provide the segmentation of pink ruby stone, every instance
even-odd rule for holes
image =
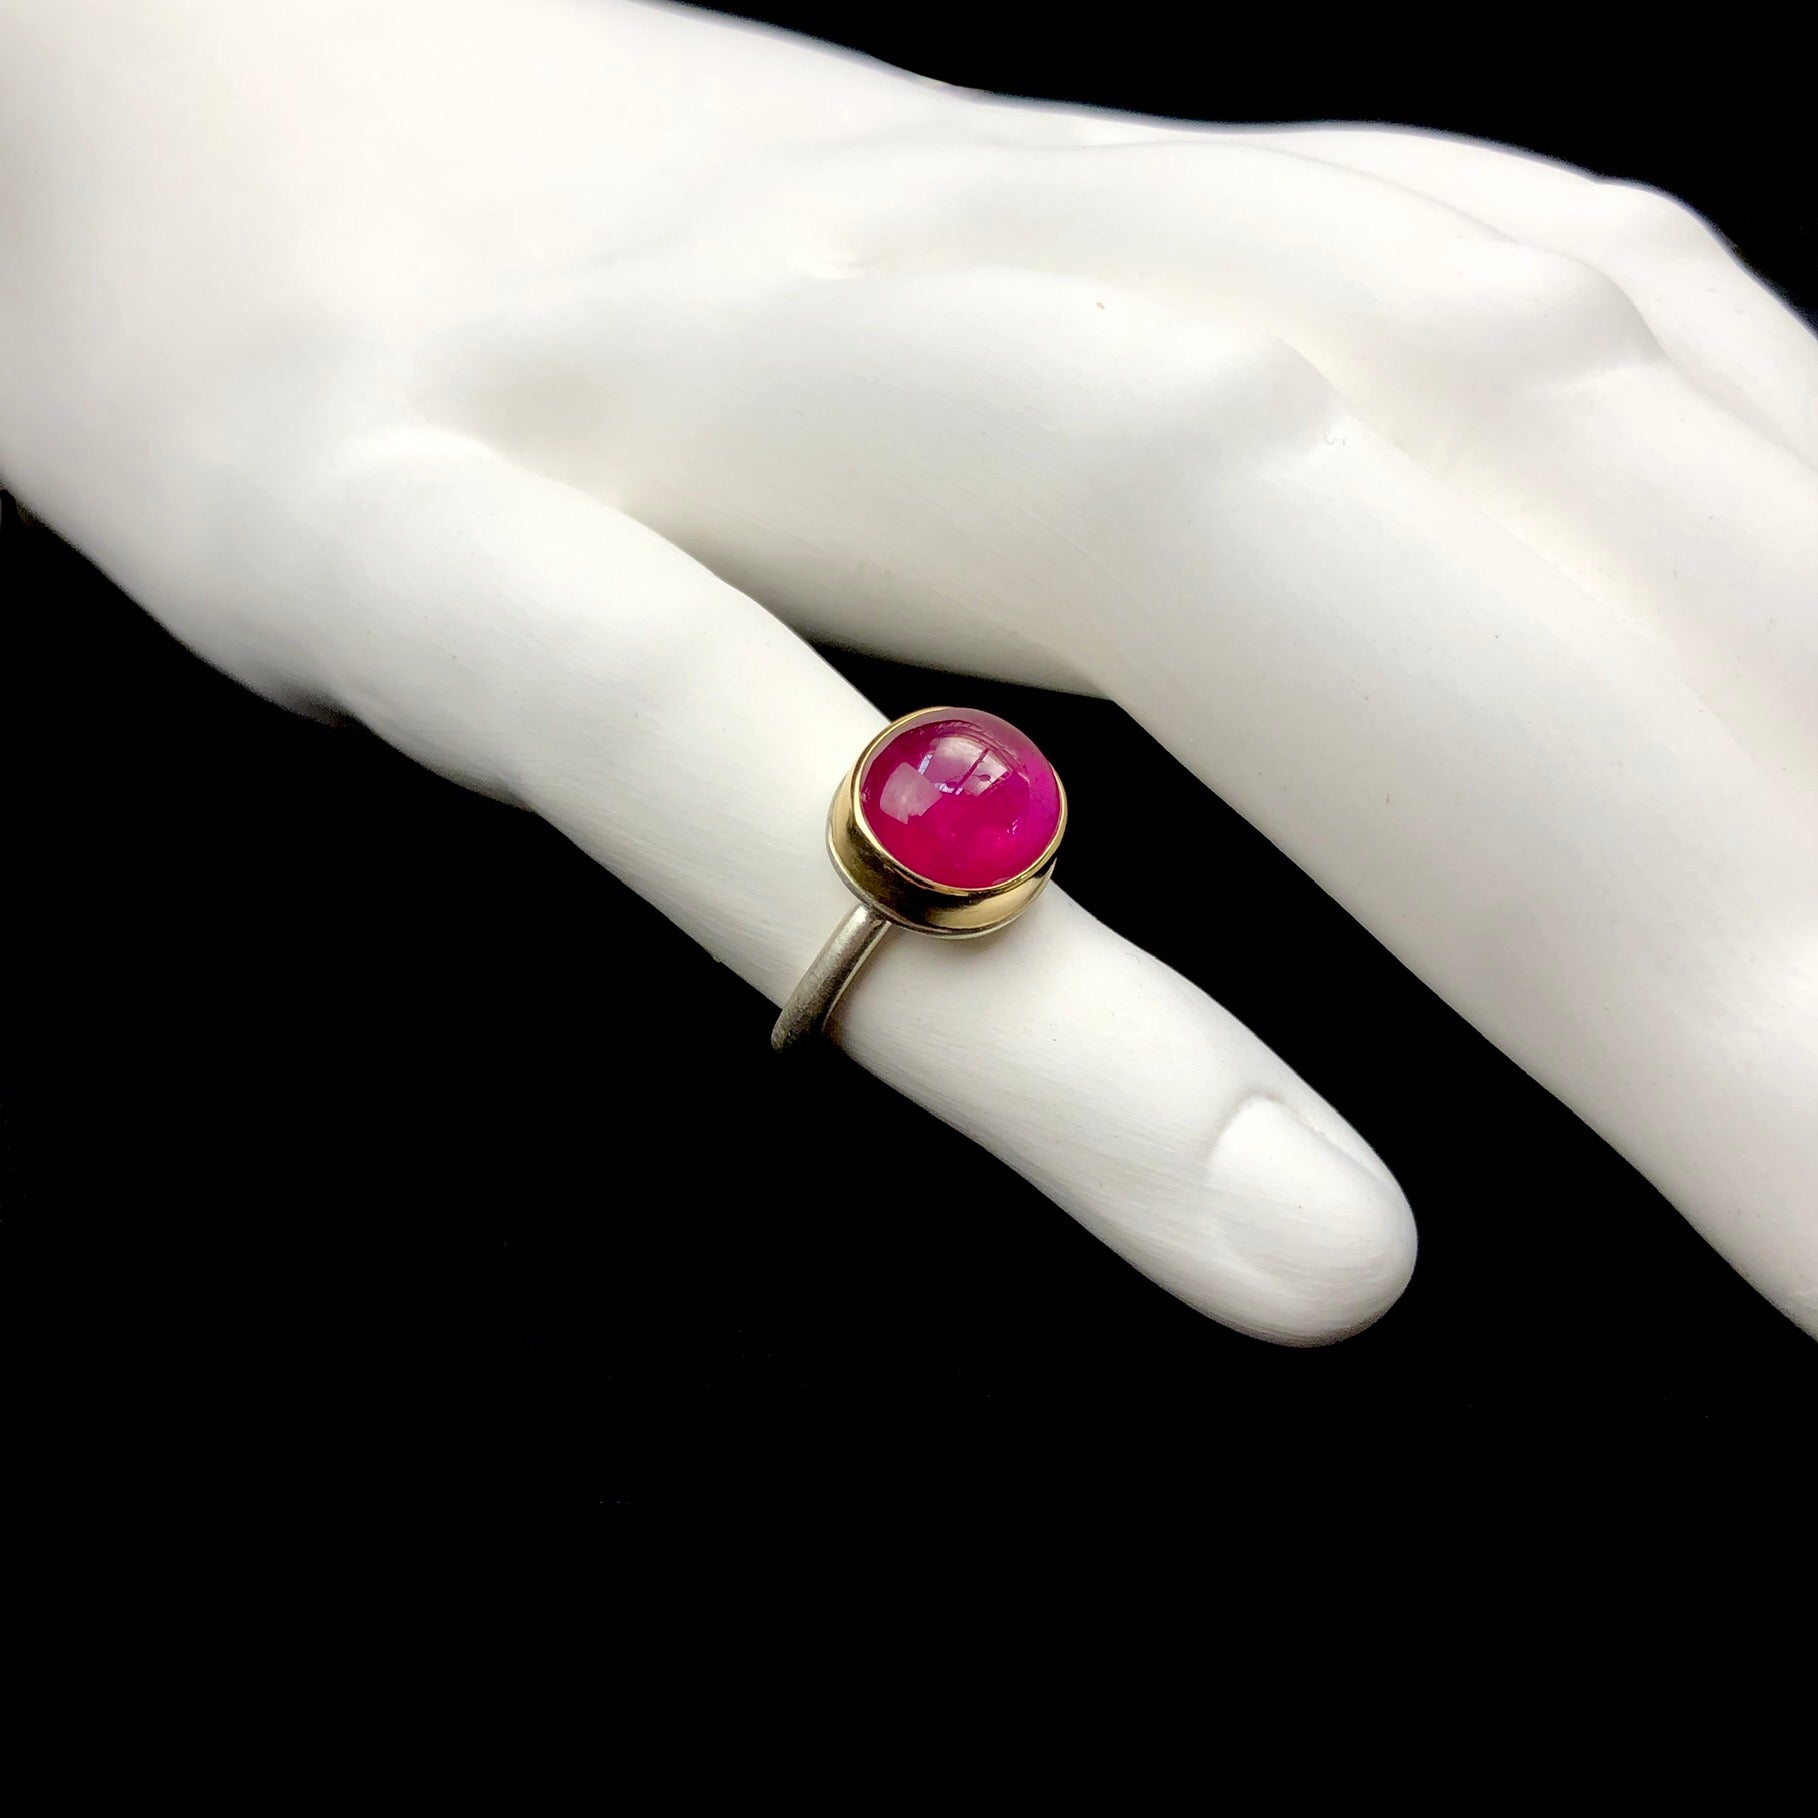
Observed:
[[[862,817],[879,845],[900,865],[931,883],[972,890],[1002,883],[1031,868],[1047,850],[1060,823],[1061,791],[1055,771],[1028,736],[997,716],[972,710],[933,709],[910,720],[875,753],[859,781]]]

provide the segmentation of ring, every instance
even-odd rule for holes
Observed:
[[[865,748],[836,790],[828,820],[828,847],[835,868],[858,902],[831,935],[780,1012],[771,1034],[772,1049],[787,1049],[820,1029],[863,963],[893,926],[948,939],[975,938],[1006,926],[1027,908],[1048,881],[1067,822],[1066,794],[1053,767],[1026,735],[994,714],[931,706],[889,723]]]

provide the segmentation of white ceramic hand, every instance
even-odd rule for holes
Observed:
[[[541,812],[777,1001],[846,905],[819,841],[829,789],[880,718],[787,629],[952,668],[1108,693],[1273,838],[1460,1009],[1633,1158],[1778,1305],[1818,1327],[1818,855],[1810,829],[1818,784],[1818,347],[1693,218],[1664,199],[1470,144],[1377,132],[1225,133],[977,98],[779,36],[633,0],[0,1],[1,166],[0,470],[26,501],[204,655],[278,700],[353,715],[437,770]],[[1302,1342],[1354,1331],[1395,1298],[1413,1258],[1406,1203],[1354,1131],[1197,990],[1054,893],[988,943],[890,942],[843,1009],[839,1039],[863,1063],[988,1146],[1175,1293],[1241,1329]]]

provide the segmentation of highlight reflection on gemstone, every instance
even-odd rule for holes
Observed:
[[[1054,770],[1028,736],[997,716],[973,710],[935,709],[910,721],[874,754],[859,781],[859,804],[865,822],[878,844],[900,865],[932,883],[963,889],[986,888],[1016,877],[1037,863],[1052,841],[1060,821],[1061,790]]]

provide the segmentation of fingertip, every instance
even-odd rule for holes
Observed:
[[[1212,1315],[1261,1337],[1289,1345],[1321,1345],[1355,1334],[1372,1324],[1396,1302],[1410,1279],[1418,1246],[1413,1215],[1404,1193],[1372,1154],[1368,1164],[1328,1139],[1281,1100],[1258,1093],[1245,1101],[1221,1131],[1208,1160],[1206,1183],[1218,1202],[1213,1212],[1222,1248],[1241,1275],[1240,1303],[1205,1307]]]

